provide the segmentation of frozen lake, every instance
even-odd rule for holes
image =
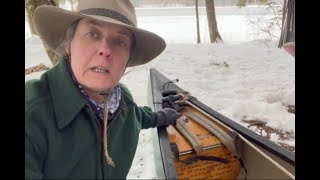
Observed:
[[[138,17],[138,27],[146,29],[158,34],[164,38],[167,43],[196,43],[196,25],[195,8],[187,7],[179,7],[177,8],[137,8],[136,13]],[[271,14],[266,11],[266,7],[260,6],[248,6],[243,8],[239,8],[234,6],[228,7],[217,7],[216,12],[218,28],[220,34],[224,42],[233,43],[238,43],[251,41],[257,39],[263,39],[268,37],[259,35],[259,30],[249,25],[248,22],[249,18],[260,17],[264,15],[271,16]],[[203,7],[199,7],[199,25],[200,29],[201,43],[209,43],[210,41],[205,8]],[[28,22],[25,22],[25,39],[30,38],[30,32]],[[275,30],[275,34],[279,34],[281,30]]]

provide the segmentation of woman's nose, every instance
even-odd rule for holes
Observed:
[[[110,44],[106,41],[99,43],[98,51],[98,55],[100,56],[111,57],[112,52]]]

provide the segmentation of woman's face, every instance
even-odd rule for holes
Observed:
[[[131,31],[125,28],[113,24],[100,22],[87,19],[81,19],[78,25],[70,45],[71,65],[72,70],[78,82],[87,89],[100,92],[105,91],[117,85],[121,78],[125,70],[130,54],[132,35]]]

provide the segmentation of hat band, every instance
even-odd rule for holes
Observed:
[[[108,17],[112,18],[129,25],[134,26],[135,26],[128,18],[117,12],[109,9],[99,8],[88,8],[90,9],[85,9],[78,12],[80,13],[90,15],[95,15]]]

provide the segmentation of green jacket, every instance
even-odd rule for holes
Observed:
[[[41,76],[40,80],[31,80],[25,83],[25,179],[32,179],[125,179],[132,163],[136,150],[140,130],[156,126],[155,113],[148,107],[139,107],[135,104],[129,91],[124,85],[120,84],[122,95],[120,105],[120,109],[108,127],[107,132],[109,154],[116,166],[112,167],[107,164],[102,149],[102,140],[98,122],[93,111],[86,100],[82,97],[79,91],[68,74],[65,60],[61,60],[58,64]]]

